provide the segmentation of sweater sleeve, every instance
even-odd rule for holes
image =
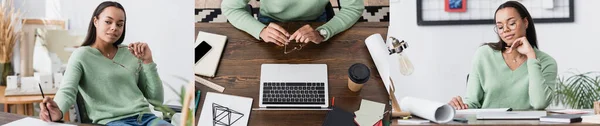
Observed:
[[[83,67],[80,61],[81,56],[78,55],[83,52],[79,51],[75,51],[69,59],[60,87],[55,96],[54,100],[57,104],[59,108],[63,113],[67,113],[69,109],[75,102],[78,91],[78,88],[82,77],[84,72]]]
[[[540,56],[544,56],[537,59],[528,59],[527,62],[529,78],[529,93],[530,105],[535,109],[545,109],[550,103],[550,97],[551,91],[549,88],[554,86],[556,84],[557,72],[557,65],[555,60],[550,57],[546,55],[537,55]]]
[[[485,48],[479,48],[476,53],[475,57],[472,61],[472,68],[467,80],[467,90],[465,99],[463,100],[465,104],[467,104],[469,109],[476,109],[481,108],[483,102],[484,92],[482,87],[481,74],[481,64],[482,60],[484,60],[485,56],[483,56],[484,51],[483,49]]]
[[[223,12],[223,13],[231,24],[238,29],[242,30],[251,35],[255,38],[260,40],[260,33],[265,26],[266,28],[266,25],[261,23],[250,14],[251,13],[246,10],[247,3],[248,5],[249,0],[223,0],[221,4],[221,8]]]
[[[327,32],[327,36],[324,39],[325,42],[333,36],[349,28],[354,25],[361,16],[363,14],[364,6],[363,0],[341,0],[339,4],[342,9],[337,13],[333,17],[332,19],[323,25],[317,28],[316,30],[319,31],[323,29]]]
[[[163,86],[160,78],[157,71],[156,64],[154,63],[151,63],[147,64],[142,64],[142,69],[139,74],[139,81],[138,86],[146,99],[162,103],[164,102]]]

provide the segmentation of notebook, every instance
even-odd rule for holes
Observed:
[[[359,126],[355,123],[354,118],[354,114],[350,112],[348,112],[336,107],[335,107],[327,113],[326,118],[323,124],[323,126]]]
[[[196,46],[193,46],[196,48],[200,43],[204,42],[208,43],[211,47],[209,51],[199,60],[194,62],[195,64],[194,69],[194,73],[202,76],[213,77],[215,76],[217,68],[221,58],[226,42],[227,38],[226,36],[210,33],[199,31],[195,43]]]
[[[479,120],[501,120],[505,119],[512,120],[539,120],[539,118],[543,116],[547,116],[547,112],[545,111],[510,111],[506,112],[482,112],[477,114],[476,117]]]
[[[582,121],[581,114],[561,114],[557,115],[553,115],[540,117],[540,121],[545,122],[554,122],[569,123],[580,122]]]
[[[581,116],[583,124],[584,123],[589,123],[600,124],[600,115],[587,115],[585,116]]]

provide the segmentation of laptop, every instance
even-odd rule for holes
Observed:
[[[259,103],[259,107],[264,108],[328,108],[328,87],[327,64],[262,64],[261,67],[260,86]]]
[[[547,112],[545,111],[508,111],[506,112],[485,112],[477,113],[476,118],[479,120],[537,120],[541,117],[543,116],[547,116]]]

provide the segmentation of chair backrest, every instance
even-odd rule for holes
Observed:
[[[331,20],[335,14],[335,10],[334,12],[333,7],[330,1],[326,6],[325,10],[327,15],[327,21]],[[254,13],[251,5],[249,3],[246,8],[246,10],[252,14]],[[338,0],[337,0],[338,6],[340,10],[342,8],[339,3],[341,2]],[[259,1],[261,0],[256,0]]]
[[[327,16],[327,21],[331,20],[335,14],[334,9],[333,11],[333,7],[330,1],[326,6],[325,11],[325,12]],[[339,0],[338,0],[338,4],[339,2]]]
[[[470,74],[467,74],[466,79],[466,85],[468,85],[469,75]]]
[[[86,109],[85,102],[83,98],[79,92],[78,91],[77,95],[75,107],[77,117],[77,121],[75,122],[84,123],[92,123],[92,121],[89,117]]]

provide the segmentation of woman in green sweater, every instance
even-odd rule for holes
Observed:
[[[95,123],[110,125],[171,125],[165,121],[159,119],[150,112],[149,105],[149,101],[163,103],[163,92],[162,83],[157,72],[156,65],[153,61],[151,51],[147,44],[138,42],[127,45],[122,45],[125,36],[126,20],[125,10],[122,5],[116,2],[107,1],[100,4],[95,10],[90,21],[87,37],[81,47],[74,51],[70,57],[61,86],[53,99],[46,97],[40,105],[40,118],[45,121],[58,121],[62,119],[63,113],[67,113],[70,107],[75,103],[77,93],[80,93],[85,102],[86,112],[91,120]]]
[[[478,49],[474,58],[472,70],[468,79],[466,99],[463,100],[460,96],[455,97],[448,103],[456,109],[483,108],[502,108],[525,109],[545,109],[549,104],[550,100],[549,96],[551,91],[548,89],[556,84],[557,72],[557,66],[556,62],[552,57],[538,49],[535,27],[531,16],[524,6],[518,2],[514,1],[508,1],[498,7],[495,13],[495,17],[496,25],[495,29],[500,39],[498,43],[488,43]]]
[[[283,27],[271,22],[289,22],[294,21],[307,22],[326,22],[326,17],[325,8],[330,0],[260,0],[260,11],[258,15],[258,20],[253,17],[246,9],[249,0],[223,0],[221,6],[223,13],[231,24],[235,27],[246,32],[255,38],[269,43],[273,43],[279,46],[283,46],[292,40],[305,43],[312,42],[318,44],[351,27],[360,17],[364,9],[363,0],[340,0],[339,4],[341,8],[339,12],[335,14],[332,19],[323,25],[317,27],[308,25],[304,25],[292,34],[288,33]]]

